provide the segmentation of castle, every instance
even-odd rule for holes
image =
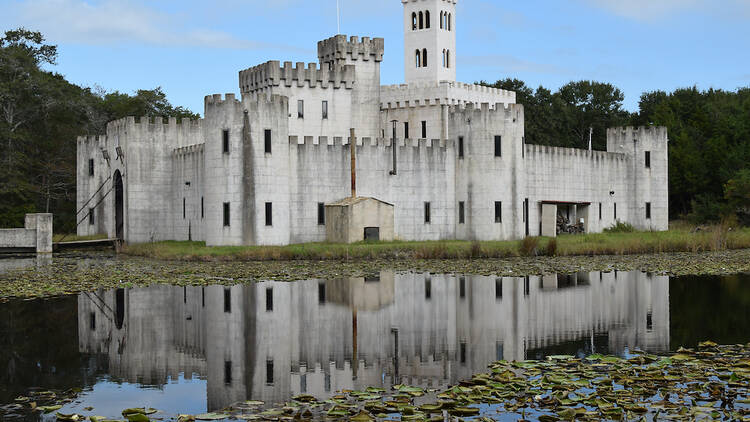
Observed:
[[[662,127],[608,129],[607,152],[533,145],[524,143],[524,106],[515,103],[515,92],[456,82],[456,0],[404,0],[405,85],[380,86],[380,65],[384,56],[384,40],[338,35],[318,43],[318,64],[268,62],[239,72],[240,100],[233,94],[206,96],[204,119],[184,121],[129,117],[108,123],[105,136],[79,138],[77,155],[78,235],[104,233],[131,243],[168,240],[203,240],[208,245],[280,245],[309,242],[379,239],[422,240],[464,239],[473,240],[505,240],[539,235],[556,236],[558,218],[581,224],[585,232],[597,232],[621,220],[646,231],[668,229],[667,132]]]

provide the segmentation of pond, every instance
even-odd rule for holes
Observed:
[[[629,356],[636,350],[662,354],[709,339],[723,345],[750,342],[750,275],[672,278],[637,272],[598,272],[515,278],[385,271],[371,277],[289,282],[264,282],[233,286],[181,287],[158,285],[146,288],[106,290],[48,299],[15,300],[0,304],[0,368],[0,417],[4,420],[54,420],[54,412],[46,415],[24,413],[13,401],[31,391],[81,389],[74,400],[58,411],[120,419],[123,408],[148,407],[160,410],[159,417],[212,412],[249,399],[276,405],[302,393],[324,400],[343,390],[363,390],[368,387],[390,388],[398,384],[443,390],[486,370],[490,363],[500,360],[517,361],[564,354],[582,357],[594,354]]]

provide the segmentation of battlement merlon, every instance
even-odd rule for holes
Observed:
[[[360,60],[367,61],[372,60],[376,62],[382,62],[384,53],[384,39],[364,37],[360,41],[358,37],[354,36],[348,39],[346,35],[337,35],[328,39],[318,42],[318,57],[321,65],[333,62],[337,64],[340,60],[349,61],[347,60],[356,61]]]
[[[649,126],[633,127],[630,126],[626,127],[616,127],[607,129],[607,151],[632,154],[635,149],[642,148],[642,144],[653,145],[660,145],[666,150],[668,142],[668,128],[661,126]]]
[[[293,67],[291,62],[284,62],[283,66],[277,61],[271,61],[239,72],[239,79],[240,89],[243,94],[253,93],[268,88],[280,86],[283,80],[284,86],[289,87],[295,86],[300,87],[321,88],[352,89],[356,79],[354,65],[335,66],[331,68],[319,68],[317,63],[309,63],[306,68],[305,63],[299,62]]]

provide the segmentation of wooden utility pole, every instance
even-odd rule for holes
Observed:
[[[356,144],[355,129],[351,127],[350,132],[350,145],[351,167],[351,198],[357,198],[356,187]]]

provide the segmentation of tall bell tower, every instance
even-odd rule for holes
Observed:
[[[457,0],[401,0],[404,7],[405,83],[424,82],[455,81],[456,77],[456,7]]]

